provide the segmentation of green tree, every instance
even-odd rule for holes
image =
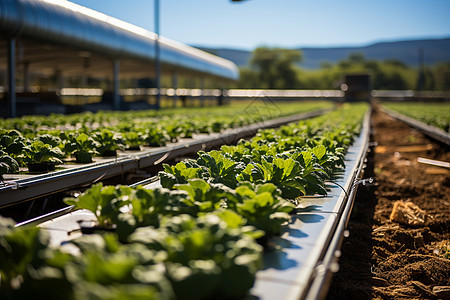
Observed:
[[[278,89],[297,88],[299,83],[298,78],[298,68],[295,64],[301,61],[302,57],[301,51],[278,48],[260,47],[253,51],[250,61],[250,70],[244,70],[244,77],[241,79],[248,82],[241,82],[240,85],[257,84],[256,88]],[[253,79],[257,82],[252,82]]]
[[[436,64],[432,69],[433,77],[435,81],[435,86],[436,90],[449,91],[450,89],[450,62],[443,62]]]
[[[339,87],[345,74],[358,73],[370,73],[372,78],[372,85],[374,89],[383,90],[404,90],[408,89],[415,90],[418,82],[419,70],[411,67],[399,60],[389,59],[383,61],[370,59],[359,53],[352,53],[346,58],[341,60],[334,64],[324,61],[319,69],[308,70],[299,68],[296,64],[301,61],[302,55],[300,51],[275,48],[261,47],[254,50],[248,67],[241,68],[241,78],[237,85],[240,88],[264,88],[287,89],[291,88],[308,89],[334,89]],[[443,62],[433,66],[427,66],[424,70],[423,90],[450,90],[450,62]]]
[[[370,73],[372,78],[373,88],[375,89],[394,90],[413,89],[415,84],[417,71],[410,68],[401,61],[391,59],[389,60],[382,61],[367,59],[360,53],[352,53],[347,58],[340,61],[334,66],[334,74],[341,78],[346,74],[351,73]]]
[[[248,67],[241,67],[239,71],[240,71],[240,76],[238,84],[237,82],[237,87],[240,88],[250,89],[255,88],[260,88],[258,75],[256,71],[253,70]]]

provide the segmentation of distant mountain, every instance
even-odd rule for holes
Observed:
[[[363,54],[365,58],[378,60],[395,59],[414,67],[418,66],[419,60],[419,49],[423,49],[424,57],[424,61],[426,65],[433,65],[438,62],[446,61],[450,61],[450,37],[443,39],[434,39],[412,40],[389,42],[382,42],[360,47],[339,47],[329,48],[319,47],[313,48],[311,47],[299,48],[303,53],[303,60],[299,65],[304,68],[311,69],[319,68],[321,63],[326,61],[333,64],[342,59],[346,58],[353,53],[359,53]],[[197,47],[203,50],[232,61],[240,67],[248,64],[251,55],[251,51],[233,49]]]

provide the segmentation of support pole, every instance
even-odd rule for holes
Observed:
[[[120,66],[120,60],[116,59],[115,59],[113,63],[113,102],[114,110],[120,110],[120,84],[119,80]]]
[[[419,66],[418,64],[419,72],[417,84],[417,88],[418,92],[422,92],[422,91],[425,87],[425,74],[424,55],[424,51],[423,47],[420,47],[419,50],[418,54]]]
[[[200,106],[203,107],[205,106],[205,98],[206,98],[204,94],[205,84],[205,79],[206,78],[202,77],[200,79],[200,88],[201,92],[200,99]]]
[[[225,89],[225,85],[223,81],[222,81],[220,85],[220,90],[221,90],[220,94],[218,98],[218,105],[220,106],[224,105],[227,101],[228,96],[227,95],[227,90]]]
[[[178,75],[176,71],[175,70],[172,74],[172,88],[174,89],[175,93],[173,96],[173,107],[177,107],[178,98],[178,94],[177,96],[176,91],[178,87]]]
[[[55,73],[57,88],[60,90],[64,88],[64,79],[63,74],[61,70],[62,69],[57,69],[56,68]]]
[[[29,62],[25,62],[23,65],[23,86],[24,92],[29,92],[30,90],[30,84],[29,67],[30,63]]]
[[[160,94],[161,84],[160,74],[161,72],[160,51],[159,37],[160,33],[160,27],[159,29],[160,22],[159,18],[160,10],[159,0],[154,0],[155,18],[155,31],[156,35],[155,44],[155,83],[157,91],[156,98],[155,108],[158,109],[160,108],[161,92]]]
[[[15,69],[15,56],[16,40],[12,39],[8,41],[8,68],[7,72],[8,84],[8,97],[9,115],[11,118],[15,118],[17,114],[16,111],[16,102]]]

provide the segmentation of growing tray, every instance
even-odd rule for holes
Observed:
[[[257,272],[255,285],[250,292],[251,298],[265,299],[270,300],[317,299],[323,297],[328,288],[332,272],[335,271],[337,258],[344,235],[345,230],[353,205],[355,195],[364,167],[364,162],[369,146],[369,113],[367,113],[361,132],[345,156],[346,168],[334,178],[333,182],[328,183],[329,192],[327,196],[306,197],[302,200],[297,212],[285,227],[281,236],[272,238],[270,242],[275,245],[275,250],[263,254],[264,268]],[[39,225],[42,229],[48,231],[51,237],[50,244],[57,247],[69,239],[81,235],[80,224],[87,226],[96,222],[93,214],[85,209],[75,211],[61,211],[64,215],[54,218],[47,216],[32,220],[26,223],[46,221]],[[156,188],[161,184],[157,181],[144,186],[148,188]]]
[[[257,273],[257,280],[250,294],[260,299],[274,300],[279,299],[289,300],[306,299],[316,299],[324,297],[329,285],[332,273],[337,270],[337,259],[347,223],[352,209],[357,188],[360,181],[369,144],[369,127],[370,111],[365,117],[361,133],[349,149],[345,157],[346,168],[333,181],[328,184],[329,191],[327,196],[307,197],[301,200],[301,206],[298,212],[293,216],[280,237],[276,237],[271,240],[276,245],[275,250],[264,254],[264,268]]]
[[[278,127],[288,123],[320,115],[329,110],[319,110],[270,120],[238,128],[226,130],[220,133],[203,134],[195,135],[193,139],[184,139],[164,147],[150,148],[143,151],[131,152],[121,152],[117,158],[95,158],[95,162],[88,164],[69,164],[61,165],[61,170],[39,175],[4,174],[4,178],[7,184],[0,185],[0,207],[6,206],[65,190],[82,185],[92,184],[103,179],[137,171],[177,157],[195,153],[201,150],[207,150],[225,144],[229,144],[253,135],[260,129]]]

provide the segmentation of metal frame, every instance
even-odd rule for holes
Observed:
[[[16,72],[15,68],[16,54],[15,56],[16,48],[16,40],[13,38],[8,41],[8,64],[7,68],[8,84],[8,104],[9,112],[11,117],[16,117],[16,95],[15,84],[16,78],[15,74]]]
[[[215,75],[219,77],[234,80],[238,78],[238,71],[236,65],[232,62],[197,49],[163,37],[157,38],[157,34],[131,24],[65,0],[10,0],[3,3],[0,13],[0,34],[12,37],[29,38],[58,45],[65,45],[84,50],[102,54],[112,58],[128,58],[154,62],[155,58],[155,40],[158,38],[161,50],[161,62],[178,66],[182,68],[201,73]]]
[[[7,68],[9,81],[15,84],[15,45],[18,40],[18,63],[27,65],[27,72],[47,75],[57,69],[84,75],[113,77],[114,85],[114,108],[118,107],[119,98],[117,84],[119,75],[118,60],[122,61],[122,72],[136,76],[141,73],[149,77],[155,73],[156,89],[160,89],[160,78],[161,64],[168,73],[174,70],[191,75],[204,76],[227,81],[237,80],[239,76],[238,68],[233,62],[163,37],[159,35],[159,23],[156,27],[156,34],[139,27],[65,0],[3,0],[0,6],[0,48],[8,49],[8,64],[0,62],[0,68]],[[16,117],[15,85],[9,83],[9,117]],[[114,71],[104,67],[105,63],[110,64],[111,60],[114,64]],[[159,0],[155,0],[155,9],[159,11]],[[156,106],[159,106],[160,97],[158,93]]]

